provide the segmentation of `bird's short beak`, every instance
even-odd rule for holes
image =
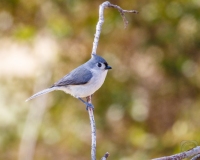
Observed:
[[[107,70],[112,69],[112,67],[108,66],[107,65],[105,69]]]

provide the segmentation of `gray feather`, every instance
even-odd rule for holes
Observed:
[[[50,92],[56,90],[56,88],[47,88],[49,89],[45,89],[35,94],[26,100],[27,101],[28,101],[42,95]]]
[[[96,54],[92,54],[92,59],[91,60],[95,63],[99,62],[104,63],[106,62],[107,63],[105,59],[100,56],[99,56]]]
[[[62,79],[55,83],[54,84],[52,87],[58,87],[70,85],[79,85],[88,83],[92,77],[92,75],[91,71],[90,71],[83,66],[85,65],[82,65],[72,71],[68,74],[62,78]]]
[[[94,53],[89,61],[88,61],[84,64],[75,69],[58,81],[51,87],[47,89],[41,91],[35,94],[26,100],[27,101],[28,101],[39,96],[50,92],[56,90],[60,90],[61,87],[69,85],[81,85],[86,84],[91,80],[93,76],[91,71],[90,70],[94,68],[97,65],[95,64],[100,62],[105,64],[106,66],[107,62],[103,58],[95,54]]]

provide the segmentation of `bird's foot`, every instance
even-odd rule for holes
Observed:
[[[85,103],[86,107],[86,109],[87,111],[90,107],[93,111],[94,109],[94,108],[93,104],[87,102]]]
[[[88,108],[90,108],[94,110],[94,106],[92,104],[85,101],[81,98],[79,97],[77,97],[79,100],[83,102],[86,106],[86,110],[88,110]]]

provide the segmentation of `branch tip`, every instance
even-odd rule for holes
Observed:
[[[109,157],[109,153],[107,151],[105,154],[101,159],[101,160],[105,160]]]
[[[108,152],[103,156],[106,158],[108,158],[109,157],[109,153]]]
[[[120,14],[122,17],[124,24],[124,28],[126,28],[128,24],[128,21],[125,16],[125,13],[133,13],[138,14],[139,12],[135,10],[124,10],[120,7],[116,5],[112,4],[108,1],[106,1],[102,3],[99,7],[99,20],[96,26],[96,32],[93,43],[92,53],[94,53],[95,55],[97,48],[98,44],[101,31],[103,23],[104,23],[104,18],[103,13],[105,8],[113,8],[117,9],[120,13]]]

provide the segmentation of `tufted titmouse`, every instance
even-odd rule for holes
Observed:
[[[87,61],[87,62],[73,70],[71,72],[55,83],[49,88],[43,90],[35,94],[26,100],[27,101],[28,101],[39,96],[50,92],[56,90],[61,90],[71,95],[80,100],[86,105],[86,110],[89,107],[94,109],[94,106],[83,100],[82,97],[87,97],[91,95],[102,86],[103,83],[107,74],[108,69],[112,69],[105,60],[101,57],[93,53],[91,59]]]

